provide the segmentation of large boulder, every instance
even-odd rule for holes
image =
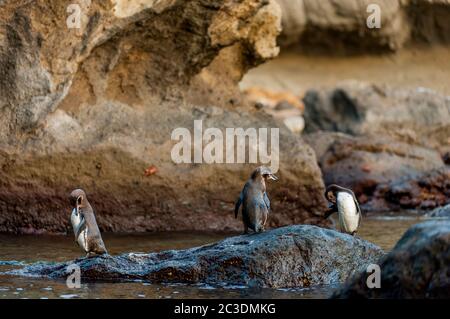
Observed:
[[[443,221],[430,221],[413,226],[407,231],[388,255],[380,261],[381,279],[380,288],[368,289],[367,282],[368,274],[365,272],[352,278],[332,296],[336,298],[387,298],[391,299],[408,298],[450,298],[450,220]]]
[[[87,281],[143,279],[151,282],[178,283],[205,283],[215,285],[239,285],[276,288],[287,287],[307,287],[317,285],[342,283],[350,276],[364,269],[368,264],[376,262],[383,255],[383,251],[375,245],[361,239],[331,230],[307,225],[294,225],[256,234],[231,237],[217,243],[179,251],[172,250],[155,253],[129,253],[118,256],[110,256],[82,259],[61,263],[36,263],[11,272],[16,275],[27,276],[44,276],[54,278],[66,278],[71,271],[68,266],[74,264],[80,266],[82,280]]]
[[[387,135],[410,144],[415,144],[438,149],[443,149],[450,146],[448,138],[450,131],[450,98],[435,91],[423,88],[408,89],[376,85],[362,82],[347,81],[339,84],[333,89],[317,89],[309,90],[304,96],[305,111],[304,115],[306,124],[305,131],[309,133],[323,131],[339,132],[354,135]]]
[[[450,27],[447,22],[450,16],[450,3],[446,0],[375,0],[342,0],[338,1],[328,0],[277,0],[282,9],[283,15],[282,23],[283,27],[283,32],[280,38],[281,45],[285,47],[296,45],[304,50],[321,48],[328,49],[334,52],[347,51],[375,50],[394,51],[402,48],[407,44],[413,42],[433,42],[450,43],[449,35]],[[381,28],[367,28],[367,20],[372,21],[369,17],[379,8]],[[377,5],[379,7],[374,10],[373,5]]]
[[[427,209],[442,205],[450,200],[446,178],[445,154],[450,147],[450,99],[430,90],[420,89],[396,89],[355,82],[346,82],[331,90],[310,90],[304,98],[305,108],[306,134],[304,138],[315,150],[326,184],[336,183],[353,189],[363,204],[369,202],[364,208],[372,210],[389,210],[403,208],[422,208]]]
[[[429,210],[446,204],[450,202],[450,168],[448,166],[413,176],[406,176],[391,182],[378,185],[373,194],[372,200],[367,205],[380,208],[383,207],[383,203],[388,210],[409,209],[416,209]]]
[[[208,128],[217,128],[225,134],[225,128],[277,128],[278,124],[262,111],[241,104],[237,84],[247,70],[277,55],[276,37],[280,31],[280,9],[274,1],[177,1],[79,1],[80,28],[68,28],[74,21],[68,17],[78,12],[68,1],[6,1],[0,8],[0,97],[0,232],[34,233],[39,232],[65,232],[70,227],[67,196],[73,188],[84,187],[94,207],[101,231],[193,230],[241,230],[241,222],[233,217],[233,204],[250,173],[258,164],[208,164],[195,162],[176,164],[170,153],[178,140],[172,140],[172,134],[176,128],[187,128],[193,137],[193,120],[203,120],[203,132]],[[294,223],[323,223],[321,215],[325,206],[321,176],[313,151],[285,128],[280,128],[280,150],[271,155],[280,157],[280,183],[269,185],[269,194],[273,202],[272,226]]]

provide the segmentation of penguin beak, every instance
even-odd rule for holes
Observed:
[[[269,174],[269,178],[275,181],[279,180],[278,179],[278,177],[273,174]]]

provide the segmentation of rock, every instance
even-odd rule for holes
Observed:
[[[352,189],[361,200],[363,194],[365,198],[371,198],[378,186],[390,183],[407,177],[411,178],[444,166],[438,151],[423,147],[410,145],[404,142],[400,142],[388,137],[376,136],[351,136],[340,133],[318,132],[307,135],[304,139],[315,149],[322,171],[325,184],[338,184]],[[362,199],[361,203],[366,202]]]
[[[421,209],[422,210],[428,210],[450,203],[450,170],[447,166],[441,168],[413,176],[406,176],[392,182],[378,185],[373,194],[371,202],[368,203],[368,206],[377,210]]]
[[[340,1],[326,0],[321,1],[307,0],[276,0],[281,7],[283,32],[280,38],[280,44],[284,47],[296,46],[303,50],[307,50],[328,49],[327,54],[331,48],[334,53],[338,52],[371,51],[377,50],[390,51],[399,50],[409,43],[449,43],[450,28],[447,22],[450,16],[450,3],[445,0],[422,0],[418,1],[384,0],[373,1],[367,0],[344,0]],[[381,15],[380,28],[367,28],[367,20],[374,12],[371,5],[376,4],[379,8]]]
[[[304,96],[305,110],[304,116],[306,124],[305,131],[309,133],[316,132],[320,130],[345,133],[355,135],[386,135],[411,144],[415,144],[437,149],[449,145],[448,137],[450,132],[450,98],[433,91],[424,88],[406,89],[386,87],[381,87],[361,82],[347,81],[330,90],[310,90]]]
[[[448,204],[448,205],[440,207],[435,208],[435,209],[425,215],[428,217],[435,218],[433,217],[442,218],[450,218],[450,204]]]
[[[293,117],[289,117],[285,118],[283,122],[290,131],[294,133],[299,134],[303,131],[305,125],[303,117],[299,116],[291,116]]]
[[[80,266],[82,281],[121,280],[131,280],[140,279],[158,283],[204,283],[214,285],[239,285],[276,288],[287,287],[307,287],[316,285],[340,283],[383,256],[383,251],[378,247],[364,240],[331,230],[307,225],[296,225],[276,229],[257,234],[231,237],[217,243],[179,251],[173,250],[156,253],[128,253],[113,257],[109,256],[78,260],[61,263],[38,263],[27,266],[22,269],[12,271],[14,275],[29,276],[45,276],[53,278],[64,278],[68,276],[67,266],[74,263]]]
[[[446,152],[443,156],[443,160],[446,165],[450,165],[450,152]]]
[[[378,211],[408,208],[430,209],[449,202],[450,198],[445,181],[446,171],[445,164],[441,155],[449,147],[450,121],[450,100],[446,97],[430,90],[422,89],[400,89],[384,88],[357,82],[346,82],[331,90],[312,90],[306,93],[304,118],[306,123],[304,138],[315,150],[326,184],[337,183],[354,190],[365,209]]]
[[[302,115],[304,108],[299,97],[289,92],[277,92],[256,87],[252,87],[244,90],[244,96],[248,103],[253,104],[258,109],[262,109],[276,120],[279,125],[285,125],[292,133],[299,134],[304,130],[305,123]]]
[[[373,298],[394,299],[417,298],[450,298],[450,220],[430,221],[413,226],[407,231],[388,255],[380,261],[381,277],[381,287],[369,289],[366,284],[368,273],[362,273],[352,278],[341,288],[333,294],[333,298]]]
[[[86,190],[95,210],[100,230],[115,232],[138,232],[164,230],[241,230],[241,222],[233,217],[234,203],[247,178],[257,164],[192,163],[176,164],[170,154],[178,140],[170,138],[175,129],[186,128],[193,135],[193,120],[203,120],[203,129],[216,128],[224,132],[226,128],[280,128],[279,156],[281,160],[279,175],[283,182],[268,186],[274,212],[270,221],[272,227],[294,223],[327,224],[321,216],[325,206],[321,176],[313,151],[300,139],[263,112],[246,105],[240,99],[238,83],[247,70],[277,55],[276,38],[280,31],[280,9],[273,0],[215,1],[88,1],[81,2],[81,29],[68,29],[66,23],[67,7],[72,1],[49,2],[9,1],[0,7],[0,72],[0,171],[0,232],[71,232],[69,222],[70,208],[66,197],[72,189],[81,187]],[[156,173],[148,175],[145,170],[152,165],[158,168]]]

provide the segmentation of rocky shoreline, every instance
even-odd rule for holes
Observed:
[[[13,275],[47,277],[55,279],[65,279],[72,271],[67,267],[74,264],[80,266],[82,282],[97,281],[144,280],[153,283],[200,283],[221,286],[267,287],[272,288],[305,287],[342,283],[352,275],[366,268],[368,264],[375,262],[385,254],[378,246],[361,239],[332,230],[308,225],[292,225],[256,234],[231,237],[217,243],[183,250],[172,250],[155,253],[129,253],[116,256],[103,256],[92,258],[84,258],[62,263],[37,263],[12,272]]]
[[[73,271],[74,264],[80,267],[81,281],[86,282],[115,282],[140,280],[151,283],[207,284],[218,287],[313,288],[318,285],[322,286],[339,287],[329,293],[331,298],[448,298],[450,294],[450,252],[448,248],[450,244],[450,220],[443,221],[428,221],[412,226],[398,242],[392,251],[386,254],[377,246],[367,241],[331,230],[307,225],[296,225],[284,227],[253,235],[244,235],[231,237],[216,243],[184,250],[172,250],[155,253],[127,253],[116,256],[102,256],[55,263],[41,262],[23,266],[7,273],[14,276],[28,276],[55,279],[66,279]],[[379,286],[369,286],[367,283],[373,273],[374,265],[378,266]]]

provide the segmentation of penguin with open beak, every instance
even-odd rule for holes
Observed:
[[[107,252],[98,227],[94,214],[94,212],[88,200],[85,192],[80,189],[75,189],[70,195],[69,200],[73,208],[71,216],[71,223],[73,227],[75,238],[75,240],[80,247],[86,253],[86,257],[91,257],[93,256],[107,254]]]
[[[237,218],[240,206],[242,205],[242,216],[244,227],[244,233],[247,234],[249,228],[256,232],[261,232],[265,230],[265,225],[267,221],[270,210],[270,201],[266,192],[266,180],[278,180],[278,178],[272,173],[270,169],[264,166],[260,166],[254,170],[249,179],[244,186],[235,205],[235,218]]]
[[[335,184],[331,184],[326,188],[325,195],[326,198],[331,204],[324,217],[327,218],[332,214],[336,212],[338,213],[340,227],[341,231],[352,235],[353,236],[355,235],[360,225],[362,219],[362,215],[360,207],[358,202],[352,190],[339,186]]]

